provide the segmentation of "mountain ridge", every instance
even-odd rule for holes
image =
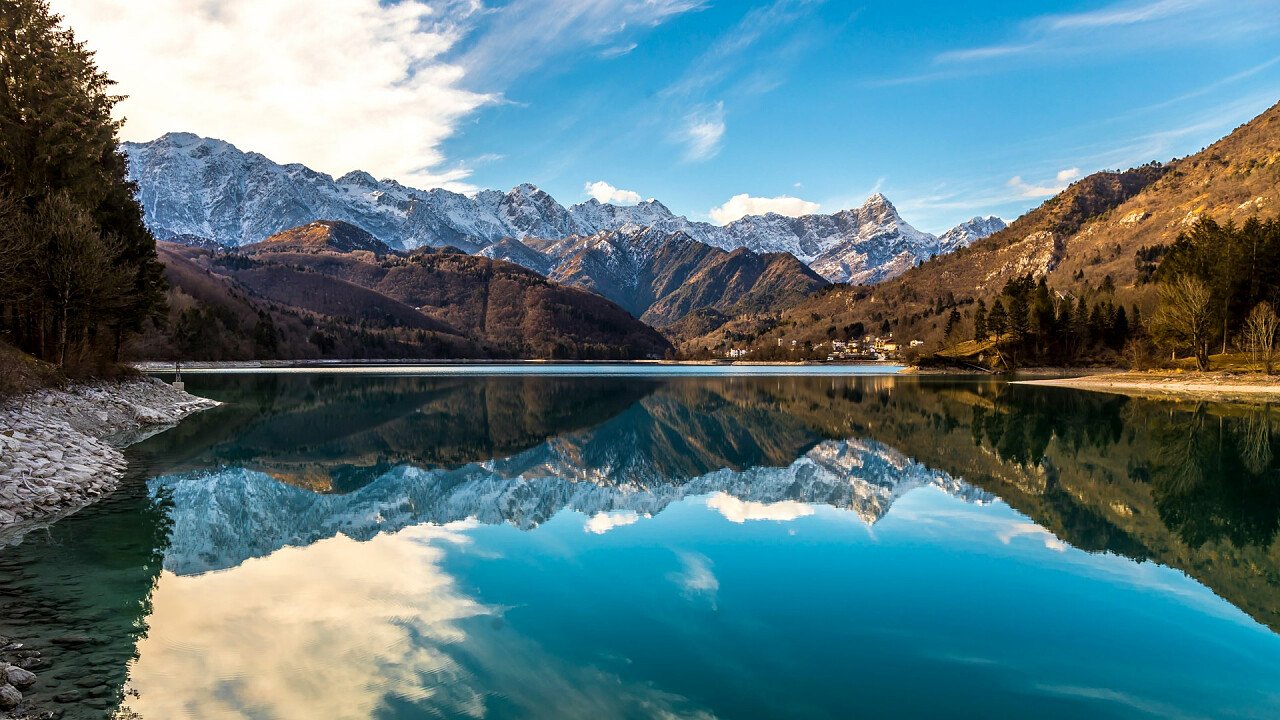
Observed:
[[[758,253],[790,252],[832,282],[872,282],[894,276],[933,256],[972,241],[972,233],[953,234],[947,245],[905,223],[887,198],[877,193],[859,208],[793,218],[776,214],[748,216],[721,227],[676,215],[656,199],[624,207],[591,199],[566,207],[532,184],[521,184],[509,191],[483,190],[470,197],[443,189],[419,190],[392,180],[377,180],[367,172],[353,171],[336,178],[298,164],[279,165],[259,153],[241,151],[230,143],[186,133],[169,133],[149,142],[123,144],[148,227],[162,240],[199,238],[226,246],[249,245],[281,231],[319,220],[341,220],[367,231],[394,249],[409,250],[424,246],[454,246],[473,253],[506,239],[558,239],[638,226],[685,233],[695,240],[728,251],[746,247]]]

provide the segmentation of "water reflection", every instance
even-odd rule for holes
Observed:
[[[296,376],[198,377],[190,386],[229,404],[133,448],[134,482],[117,497],[25,541],[0,559],[0,630],[52,649],[64,682],[42,692],[79,694],[72,718],[121,701],[144,717],[633,717],[795,714],[838,717],[850,698],[817,681],[826,673],[859,670],[885,688],[897,682],[856,663],[885,662],[908,675],[929,672],[1005,688],[974,707],[986,712],[1034,699],[1044,716],[1166,714],[1186,709],[1157,703],[1159,689],[1199,653],[1234,674],[1182,681],[1183,701],[1214,708],[1277,709],[1256,674],[1280,673],[1280,650],[1271,631],[1209,642],[1208,617],[1244,629],[1257,626],[1166,567],[1185,573],[1272,631],[1280,630],[1280,497],[1274,411],[1266,407],[1155,402],[977,380],[879,378],[336,377]],[[1152,676],[1121,683],[1123,654],[1071,656],[1066,648],[1096,632],[1134,637],[1131,662],[1151,664]],[[1015,599],[978,634],[964,620],[924,620],[922,600],[951,582],[946,601],[978,614]],[[1043,638],[1058,654],[1026,656],[1002,637],[1022,637],[1035,622],[1062,628],[1071,638]],[[810,626],[858,607],[875,608],[873,624]],[[843,636],[835,650],[801,642],[790,655],[790,637]],[[773,688],[812,694],[780,704],[757,695]],[[93,688],[74,687],[77,674],[104,679]],[[772,663],[742,649],[750,646],[784,659]],[[1157,610],[1156,596],[1177,602]]]

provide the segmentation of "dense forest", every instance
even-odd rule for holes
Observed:
[[[122,121],[112,118],[112,110],[121,97],[111,93],[112,82],[96,65],[93,56],[43,0],[7,0],[0,4],[0,191],[0,341],[75,374],[100,372],[118,359],[123,340],[163,308],[163,282],[154,239],[144,225],[133,185],[126,180],[126,161],[119,152],[117,134]]]
[[[1151,328],[1157,340],[1170,347],[1194,354],[1201,369],[1208,369],[1209,354],[1216,351],[1227,352],[1233,346],[1252,355],[1256,364],[1271,372],[1279,325],[1274,308],[1280,296],[1280,222],[1275,219],[1263,221],[1253,218],[1240,225],[1203,220],[1165,249],[1154,276],[1161,304]]]

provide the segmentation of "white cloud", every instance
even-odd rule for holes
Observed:
[[[442,59],[460,38],[459,16],[447,17],[416,2],[384,4],[374,0],[227,0],[217,3],[182,0],[142,3],[131,0],[55,0],[53,6],[88,44],[127,98],[120,108],[128,120],[123,133],[127,139],[148,140],[170,131],[184,130],[224,139],[284,162],[302,162],[335,175],[360,167],[377,175],[435,184],[455,184],[469,173],[463,166],[447,167],[440,146],[462,118],[493,98],[460,88],[463,69]]]
[[[1053,196],[1063,191],[1069,184],[1080,176],[1080,170],[1076,167],[1060,170],[1052,183],[1034,183],[1026,181],[1021,175],[1014,176],[1007,181],[1007,186],[1015,190],[1020,198],[1037,198]]]
[[[642,201],[641,197],[637,192],[617,188],[604,181],[587,182],[584,187],[586,194],[602,203],[609,203],[617,205],[633,205]]]
[[[500,102],[511,81],[566,53],[597,54],[603,49],[629,46],[628,36],[700,7],[701,0],[516,0],[497,9],[486,8],[480,0],[400,1],[366,0],[156,0],[53,0],[52,5],[92,50],[127,99],[119,107],[126,119],[124,139],[147,141],[169,131],[187,131],[223,139],[283,163],[297,162],[334,175],[360,169],[415,185],[470,190],[471,165],[446,158],[443,146],[468,116],[487,104]]]
[[[138,656],[129,666],[130,708],[149,718],[262,716],[291,720],[310,718],[365,718],[375,715],[388,695],[441,706],[457,713],[483,700],[474,678],[450,654],[468,638],[463,625],[471,618],[499,615],[499,611],[471,599],[442,568],[446,546],[467,542],[464,523],[447,527],[423,525],[359,542],[340,535],[303,547],[286,547],[266,557],[248,560],[231,570],[191,576],[162,573],[151,599],[147,633],[138,642]],[[423,686],[424,676],[437,678],[439,686]]]
[[[731,522],[741,524],[747,521],[758,521],[762,520],[786,522],[814,514],[814,509],[809,505],[794,501],[783,501],[771,503],[744,501],[724,493],[717,493],[707,500],[707,506],[715,510]]]
[[[718,102],[713,105],[699,108],[686,115],[683,126],[676,138],[685,145],[685,160],[699,162],[713,158],[719,152],[722,139],[726,129],[724,118],[724,102]]]
[[[771,198],[753,197],[746,194],[741,194],[732,197],[722,205],[711,209],[708,213],[716,223],[724,225],[749,215],[759,215],[774,213],[791,217],[798,217],[817,212],[820,208],[820,204],[789,196],[780,196]]]
[[[620,511],[618,512],[600,512],[591,517],[584,525],[584,531],[595,534],[604,534],[616,528],[628,526],[634,524],[640,520],[641,516],[633,511]]]

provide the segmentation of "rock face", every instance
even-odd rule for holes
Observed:
[[[1006,228],[1008,224],[999,217],[993,216],[986,217],[975,217],[958,225],[945,233],[938,238],[938,254],[946,254],[963,247],[967,247],[980,240]]]
[[[0,546],[19,539],[33,524],[75,511],[114,489],[123,475],[126,463],[118,447],[137,437],[138,431],[166,427],[197,411],[212,407],[217,403],[176,390],[154,378],[112,384],[74,386],[65,390],[45,390],[16,398],[0,408]]]
[[[787,253],[760,254],[744,248],[728,251],[699,242],[683,232],[665,232],[653,227],[628,226],[616,231],[605,231],[588,236],[575,236],[552,242],[525,241],[539,251],[544,274],[554,281],[587,288],[614,301],[642,320],[656,326],[666,326],[693,311],[707,308],[725,312],[774,311],[794,304],[828,284],[821,276]]]
[[[397,249],[452,246],[475,253],[508,239],[558,240],[572,236],[584,237],[631,227],[652,228],[663,234],[681,233],[699,242],[728,251],[744,248],[759,254],[789,252],[830,281],[864,283],[891,277],[934,255],[973,241],[983,227],[957,228],[946,243],[907,224],[883,195],[875,194],[859,208],[796,218],[773,214],[746,217],[722,227],[677,216],[655,199],[628,206],[605,204],[593,199],[567,208],[534,185],[522,184],[507,192],[488,190],[468,196],[441,189],[419,190],[356,171],[335,179],[300,165],[278,165],[260,154],[243,152],[228,143],[184,133],[170,133],[148,143],[125,143],[131,179],[138,183],[147,224],[159,238],[190,244],[215,243],[231,247],[255,243],[279,232],[321,220],[343,221],[359,228]],[[488,256],[510,260],[535,269],[536,259],[511,246],[490,251]]]

